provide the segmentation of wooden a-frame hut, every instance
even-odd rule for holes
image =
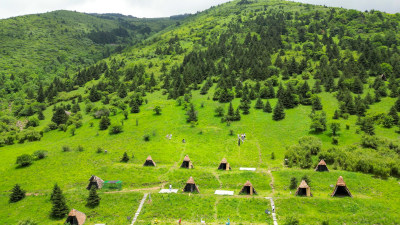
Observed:
[[[321,160],[318,164],[315,169],[315,171],[323,172],[325,171],[329,172],[328,168],[327,167],[326,162],[323,160]]]
[[[225,158],[223,158],[218,168],[218,170],[231,170],[230,164],[229,164]]]
[[[251,185],[250,181],[247,181],[244,185],[240,192],[240,194],[244,194],[249,195],[257,194],[257,193],[254,188],[252,184]]]
[[[100,178],[94,175],[93,174],[89,180],[89,183],[87,187],[88,190],[90,190],[93,185],[98,189],[101,189],[103,187],[104,181]]]
[[[199,194],[199,190],[192,177],[190,177],[188,181],[187,181],[185,186],[183,190],[183,192],[198,192]]]
[[[181,165],[181,168],[187,168],[189,169],[194,168],[192,163],[191,162],[190,158],[189,158],[187,154],[184,158],[184,159]]]
[[[337,181],[335,188],[331,196],[334,197],[352,197],[352,196],[344,181],[342,176],[340,176]]]
[[[68,223],[72,225],[80,225],[84,224],[86,219],[86,215],[78,210],[72,209],[69,213],[65,223]]]
[[[143,166],[154,166],[155,168],[156,164],[154,161],[153,161],[151,156],[148,156]]]
[[[304,179],[303,181],[302,179],[302,181],[297,189],[296,193],[294,194],[297,196],[301,196],[312,197],[311,190],[310,192],[310,188]]]

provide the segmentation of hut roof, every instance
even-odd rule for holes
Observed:
[[[339,186],[346,186],[346,185],[344,181],[342,176],[340,176],[337,181],[336,185]]]
[[[191,177],[190,177],[187,182],[187,184],[195,184],[194,179]]]
[[[86,215],[83,213],[75,209],[73,209],[69,212],[68,217],[76,217],[77,220],[79,225],[85,224],[84,223],[86,219]]]
[[[226,165],[227,162],[226,158],[223,158],[221,162],[221,163],[225,163]]]
[[[299,188],[309,188],[309,187],[305,180],[302,180],[301,185],[300,183]]]
[[[104,181],[100,178],[94,175],[93,174],[89,180],[90,182],[94,182],[97,183],[98,188],[99,188],[101,189],[104,183]]]
[[[252,185],[248,179],[247,182],[243,185],[246,186],[247,186],[251,187]]]
[[[146,160],[147,161],[153,161],[151,156],[149,155]]]
[[[188,155],[185,156],[183,161],[191,162],[190,161],[190,157],[189,159]]]
[[[326,167],[326,162],[323,160],[322,160],[317,164],[320,165],[325,165]]]

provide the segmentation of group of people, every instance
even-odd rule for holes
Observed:
[[[243,143],[246,137],[246,134],[244,133],[242,134],[238,134],[238,146],[240,146],[241,141]]]
[[[166,137],[169,141],[170,140],[172,139],[172,134],[167,134]]]

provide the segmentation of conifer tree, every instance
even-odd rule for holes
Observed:
[[[130,159],[127,153],[128,152],[124,152],[123,156],[121,160],[121,162],[125,162],[125,163],[129,161]]]
[[[267,99],[267,101],[263,109],[263,111],[267,113],[271,113],[272,112],[272,108],[269,101]]]
[[[101,99],[101,95],[97,90],[95,86],[93,86],[90,91],[89,96],[89,100],[92,102],[96,102],[100,100]]]
[[[234,112],[235,114],[234,109],[231,101],[228,108],[227,114],[225,118],[226,120],[230,121],[234,120],[235,115]]]
[[[110,120],[107,116],[103,116],[102,118],[101,116],[101,119],[99,123],[99,128],[100,130],[104,130],[108,129],[108,128],[111,124]]]
[[[41,109],[38,113],[38,119],[40,120],[44,120],[45,118],[45,117],[42,110]]]
[[[76,113],[80,111],[81,110],[79,105],[80,104],[76,102],[72,107],[71,111],[74,113]]]
[[[93,208],[99,205],[100,203],[101,198],[98,196],[97,191],[95,185],[92,185],[90,190],[89,195],[87,199],[87,204],[85,204],[89,207]]]
[[[193,122],[197,122],[198,120],[197,116],[197,112],[196,112],[193,104],[190,104],[189,110],[186,112],[188,113],[186,113],[188,117],[187,116],[187,121],[188,123]]]
[[[138,101],[132,100],[130,106],[131,104],[131,113],[138,113],[140,112],[140,108],[138,103],[136,102]]]
[[[285,118],[285,115],[284,108],[280,101],[278,101],[274,109],[273,114],[273,120],[277,121],[281,120]]]
[[[53,190],[53,192],[51,196],[52,206],[51,212],[51,216],[54,218],[60,219],[64,217],[68,212],[68,208],[66,204],[65,198],[62,193],[61,189],[56,185]]]
[[[399,125],[399,117],[397,112],[394,106],[392,106],[388,114],[389,117],[390,115],[393,119],[393,123],[397,125],[398,123]]]
[[[257,109],[263,109],[264,105],[263,102],[260,97],[259,97],[256,102],[255,107]]]
[[[24,197],[25,199],[25,194],[26,192],[20,188],[19,184],[16,184],[11,191],[12,193],[10,195],[9,201],[10,203],[14,203],[19,201],[23,199]]]
[[[339,119],[340,115],[340,114],[339,110],[335,110],[334,114],[333,119]]]
[[[236,110],[234,118],[235,121],[240,121],[241,119],[240,111],[239,110],[239,106]]]
[[[322,110],[323,108],[323,106],[322,105],[319,97],[315,95],[312,100],[312,110]]]
[[[37,102],[42,103],[45,101],[45,97],[43,89],[42,84],[40,84],[38,92],[37,101]]]
[[[125,85],[122,83],[119,88],[118,92],[118,96],[121,98],[125,98],[127,95],[127,91]]]
[[[62,107],[57,107],[55,112],[54,113],[52,118],[52,122],[56,123],[57,125],[64,124],[66,123],[68,119],[68,115],[65,112],[64,108]]]

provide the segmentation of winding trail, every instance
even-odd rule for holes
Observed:
[[[137,212],[136,212],[134,217],[131,223],[131,225],[133,225],[136,221],[141,211],[145,201],[148,195],[148,193],[145,193],[144,196],[141,201],[138,209]]]

